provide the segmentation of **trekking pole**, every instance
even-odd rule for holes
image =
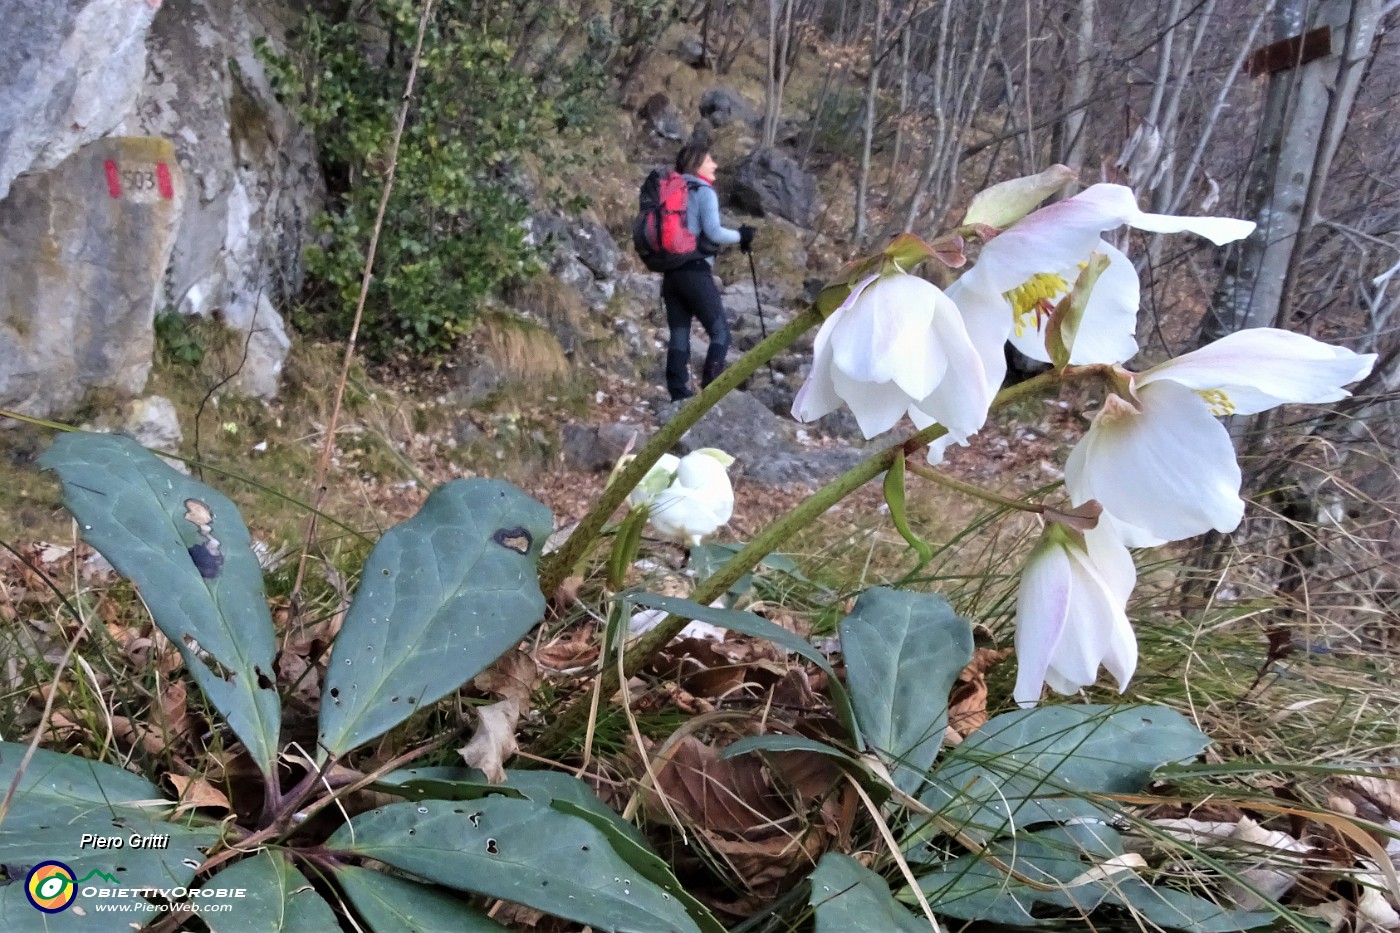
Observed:
[[[767,339],[768,335],[760,298],[755,264],[751,249],[747,254],[749,262],[754,290],[755,303],[759,320],[762,339]],[[770,378],[776,386],[777,381],[771,358],[767,363]]]

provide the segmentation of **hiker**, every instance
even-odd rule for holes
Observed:
[[[724,370],[730,335],[726,314],[712,273],[713,257],[721,245],[737,243],[744,254],[750,252],[755,231],[750,225],[742,225],[735,231],[721,225],[718,200],[712,186],[717,167],[707,143],[691,142],[680,148],[674,167],[687,181],[690,192],[687,202],[686,227],[697,239],[701,256],[663,273],[661,295],[666,311],[669,339],[666,363],[666,383],[672,400],[686,399],[696,394],[690,386],[690,335],[692,319],[698,319],[709,338],[709,349],[703,366],[701,388],[707,386]]]

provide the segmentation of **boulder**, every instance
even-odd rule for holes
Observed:
[[[161,396],[151,396],[135,400],[128,406],[122,428],[142,446],[163,451],[178,451],[183,436],[175,406],[169,399]]]
[[[9,0],[4,9],[7,54],[0,58],[0,136],[0,200],[4,199],[15,178],[22,173],[52,169],[81,147],[109,133],[128,110],[139,89],[146,66],[146,36],[161,0]]]
[[[681,140],[685,138],[686,130],[682,116],[666,94],[662,93],[654,93],[644,102],[639,111],[639,115],[650,130],[662,139]]]
[[[617,245],[605,227],[585,219],[568,219],[555,214],[534,214],[526,220],[526,244],[537,247],[551,274],[562,283],[578,291],[591,310],[597,311],[607,306],[616,291],[616,276],[621,253]]]
[[[562,434],[562,455],[565,465],[572,469],[591,472],[603,472],[611,470],[631,443],[634,451],[644,443],[648,432],[636,424],[608,423],[599,426],[580,424],[571,424],[564,426]]]
[[[50,171],[17,179],[0,207],[0,359],[0,405],[42,417],[72,408],[90,387],[107,387],[133,396],[143,389],[150,369],[154,342],[153,321],[161,285],[176,239],[186,186],[171,143],[164,139],[108,138],[84,146]]]
[[[699,103],[700,116],[716,128],[725,126],[734,121],[746,122],[750,123],[758,119],[758,113],[746,103],[738,93],[729,88],[720,86],[706,91]]]
[[[761,216],[775,215],[805,227],[815,222],[820,206],[816,178],[803,170],[793,158],[775,149],[761,148],[751,153],[736,168],[729,189],[731,205]]]
[[[693,35],[685,35],[677,42],[676,54],[682,61],[694,68],[708,68],[710,64],[705,44],[701,37]]]
[[[325,196],[312,137],[277,99],[254,44],[260,38],[274,52],[284,52],[284,27],[273,17],[272,6],[245,0],[165,0],[149,30],[150,60],[140,92],[118,129],[128,133],[169,138],[195,195],[186,200],[180,216],[180,232],[165,283],[163,304],[183,313],[201,315],[219,312],[228,325],[252,337],[249,360],[234,386],[240,391],[263,397],[273,396],[289,343],[277,308],[300,292],[303,275],[302,248],[309,238],[310,224]]]

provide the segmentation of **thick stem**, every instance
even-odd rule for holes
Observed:
[[[807,331],[821,322],[822,315],[813,307],[802,313],[754,347],[693,398],[664,426],[602,493],[599,499],[560,548],[542,561],[540,569],[540,586],[546,596],[552,595],[589,548],[608,519],[651,468],[720,398],[736,387],[761,366]]]
[[[859,487],[890,468],[900,450],[910,451],[927,444],[947,433],[941,425],[934,425],[917,433],[900,445],[894,445],[866,459],[819,490],[791,511],[766,528],[713,575],[702,582],[690,598],[696,603],[707,604],[725,593],[729,587],[770,553]],[[621,677],[630,677],[646,666],[663,647],[676,637],[690,620],[682,616],[668,615],[661,623],[640,638],[627,649],[621,667]],[[535,749],[556,749],[581,729],[589,714],[588,696],[574,701],[534,743]],[[1033,394],[1059,379],[1061,374],[1050,371],[1001,391],[992,403],[994,409]],[[621,685],[618,669],[608,666],[599,673],[601,696],[611,697]]]

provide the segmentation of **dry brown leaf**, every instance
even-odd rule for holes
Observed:
[[[514,733],[522,710],[516,700],[507,699],[491,705],[477,708],[479,722],[477,730],[466,746],[458,749],[467,766],[481,769],[490,783],[498,784],[505,782],[504,762],[519,750]]]
[[[166,748],[166,740],[161,731],[153,728],[148,724],[120,715],[115,715],[111,718],[113,734],[118,743],[127,747],[140,746],[147,754],[160,755]]]
[[[1383,813],[1386,820],[1400,819],[1400,778],[1388,773],[1373,775],[1350,775],[1341,777],[1340,781],[1348,790],[1368,801]]]
[[[517,648],[504,655],[473,679],[473,684],[476,689],[501,699],[516,701],[520,710],[528,710],[530,696],[539,681],[539,672],[535,660],[527,653]]]
[[[186,811],[203,808],[217,808],[226,813],[231,811],[231,806],[225,794],[202,777],[167,773],[163,778],[176,791],[178,802],[175,811],[177,815]]]
[[[573,671],[591,665],[597,660],[599,648],[594,639],[595,626],[576,626],[535,651],[535,660],[540,667],[552,671]]]
[[[749,755],[721,761],[720,751],[692,736],[686,736],[657,765],[657,793],[665,795],[674,811],[696,828],[738,835],[760,827],[765,827],[790,812],[769,782],[761,758]],[[656,818],[665,819],[667,810],[658,799],[651,802]]]
[[[984,725],[988,718],[986,705],[987,695],[986,673],[1011,654],[1011,649],[992,649],[980,647],[974,649],[973,658],[959,675],[950,697],[948,726],[964,739]]]

